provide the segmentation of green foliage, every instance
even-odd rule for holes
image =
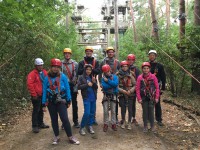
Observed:
[[[1,68],[0,77],[0,112],[5,110],[10,106],[15,105],[15,106],[26,103],[18,101],[28,95],[26,87],[26,77],[29,72],[34,68],[34,58],[40,57],[44,60],[45,64],[45,68],[48,69],[49,63],[51,58],[55,57],[59,58],[63,58],[62,50],[66,47],[72,48],[74,54],[78,54],[79,49],[77,48],[76,43],[77,35],[75,31],[75,27],[71,22],[68,30],[66,30],[65,21],[66,14],[70,12],[71,8],[63,1],[57,0],[52,1],[46,0],[19,0],[15,1],[11,0],[4,0],[0,2],[0,34],[0,70]],[[76,59],[81,55],[75,55]]]

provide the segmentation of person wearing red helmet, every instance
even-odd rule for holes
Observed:
[[[153,132],[155,132],[154,121],[154,111],[155,103],[158,103],[159,98],[160,94],[159,86],[158,81],[155,75],[153,74],[151,74],[150,70],[151,66],[149,62],[143,62],[142,65],[142,74],[138,77],[136,85],[136,93],[138,102],[142,105],[143,115],[143,119],[144,127],[143,132],[148,132],[148,126],[147,124],[149,119],[151,128],[149,129]]]
[[[38,133],[40,128],[49,128],[49,126],[44,124],[43,119],[42,103],[42,84],[44,79],[47,74],[46,70],[42,68],[44,63],[42,59],[40,58],[36,58],[35,61],[35,69],[30,72],[27,77],[27,87],[29,92],[31,96],[32,106],[33,104],[32,119],[32,132],[34,133]]]
[[[71,126],[68,117],[67,109],[66,108],[70,106],[71,102],[71,98],[70,89],[67,77],[61,72],[60,71],[62,64],[62,63],[59,59],[53,58],[55,59],[51,59],[51,67],[47,75],[44,80],[43,87],[42,103],[44,113],[46,110],[46,106],[48,106],[48,108],[51,119],[52,126],[54,134],[54,138],[52,144],[54,145],[58,144],[59,140],[60,140],[59,135],[58,117],[58,113],[59,115],[61,120],[65,131],[69,139],[70,143],[78,145],[80,142],[72,136]]]
[[[120,64],[121,68],[118,73],[119,83],[119,104],[121,108],[121,113],[122,119],[121,124],[121,128],[124,129],[126,124],[125,115],[126,117],[126,110],[128,107],[128,125],[127,129],[130,130],[132,129],[131,125],[132,113],[133,104],[133,100],[135,89],[135,83],[136,81],[133,74],[129,70],[129,65],[128,61],[122,61]]]
[[[131,73],[132,73],[135,78],[136,81],[140,73],[139,68],[134,65],[136,60],[136,56],[134,54],[130,54],[127,56],[127,60],[129,64],[129,69]],[[133,116],[132,119],[132,123],[136,125],[137,127],[138,125],[138,123],[136,119],[136,91],[134,94],[133,101],[133,105],[132,112]]]
[[[102,102],[104,115],[104,122],[103,131],[106,132],[107,132],[109,124],[109,107],[110,105],[111,115],[111,119],[112,129],[115,131],[117,131],[116,120],[116,106],[118,90],[118,78],[115,74],[111,74],[111,67],[108,65],[106,64],[102,66],[102,69],[103,75],[101,79],[102,88],[103,94],[103,98]]]

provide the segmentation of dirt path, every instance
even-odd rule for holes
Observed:
[[[94,126],[95,132],[96,130],[95,137],[97,138],[93,138],[89,133],[85,136],[81,136],[78,132],[79,130],[72,127],[74,136],[80,140],[81,144],[77,146],[78,145],[72,145],[68,143],[66,135],[62,129],[60,132],[61,142],[57,146],[51,145],[51,140],[53,136],[52,128],[43,130],[39,134],[35,134],[31,132],[31,120],[30,116],[31,112],[29,112],[19,118],[19,123],[11,127],[8,132],[4,133],[0,138],[0,150],[41,150],[54,149],[65,150],[63,149],[75,150],[79,149],[84,150],[84,149],[91,150],[95,149],[98,150],[102,149],[109,150],[115,149],[120,150],[124,149],[129,150],[137,149],[144,150],[159,149],[157,150],[174,149],[182,149],[186,148],[187,144],[187,140],[183,141],[177,147],[177,141],[174,139],[178,133],[176,123],[180,122],[178,118],[174,118],[169,115],[170,111],[177,111],[175,112],[171,112],[177,114],[178,117],[181,113],[181,111],[176,109],[168,109],[173,107],[169,105],[163,104],[163,112],[164,116],[167,120],[163,122],[167,125],[161,128],[157,127],[158,134],[149,133],[145,135],[142,131],[142,126],[141,107],[137,103],[137,117],[139,122],[139,126],[137,127],[133,125],[132,131],[118,127],[118,131],[114,132],[110,127],[107,133],[102,132],[103,120],[103,114],[101,102],[102,95],[100,90],[98,94],[97,109],[97,120],[99,124],[98,126]],[[80,95],[80,93],[78,97],[79,105],[79,122],[82,116],[83,108],[82,100]],[[50,120],[49,115],[47,112],[45,115],[45,123],[50,124]],[[194,146],[198,147],[200,137],[194,135],[193,138],[197,140]],[[185,124],[189,127],[196,125],[194,121],[189,120],[191,124]],[[71,107],[68,112],[69,114],[70,121],[72,124]],[[198,135],[200,133],[199,128],[193,128],[197,131],[193,131]],[[171,137],[174,141],[169,141]],[[190,139],[191,141],[194,139]],[[182,143],[186,143],[185,145]],[[184,120],[187,121],[187,119]]]

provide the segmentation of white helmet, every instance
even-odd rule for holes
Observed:
[[[36,58],[35,61],[35,63],[33,64],[38,65],[43,65],[44,63],[42,59],[40,58]]]
[[[157,51],[155,50],[151,50],[147,53],[149,54],[152,53],[157,54]]]

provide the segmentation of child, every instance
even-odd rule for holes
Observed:
[[[85,127],[85,126],[89,125],[88,129],[91,135],[95,133],[93,129],[92,125],[94,121],[94,116],[96,111],[96,107],[97,91],[98,86],[97,85],[95,77],[92,76],[92,69],[93,69],[92,65],[88,64],[86,64],[84,68],[84,70],[83,75],[80,76],[78,82],[78,89],[82,90],[81,91],[82,96],[83,100],[84,108],[84,112],[81,123],[81,127],[79,133],[84,136],[85,134],[86,136]]]
[[[121,109],[122,123],[121,128],[124,129],[125,127],[126,119],[125,121],[126,112],[126,108],[128,108],[128,125],[127,129],[130,130],[132,129],[131,126],[132,113],[133,101],[135,89],[135,82],[134,73],[130,71],[129,70],[129,63],[126,61],[122,61],[120,64],[121,68],[118,73],[119,81],[119,102]]]
[[[138,77],[136,87],[136,93],[138,102],[142,104],[143,114],[143,119],[144,127],[143,132],[148,132],[148,128],[147,123],[149,119],[151,127],[150,130],[154,132],[155,132],[154,123],[154,107],[155,103],[157,103],[159,99],[159,86],[158,81],[155,75],[150,73],[150,67],[151,67],[149,62],[143,62],[142,67],[142,71],[143,73]]]
[[[103,106],[104,116],[104,125],[103,130],[105,133],[108,129],[109,119],[109,107],[110,105],[111,113],[111,119],[112,129],[115,131],[117,131],[116,122],[116,105],[118,89],[118,77],[116,75],[112,74],[111,75],[111,70],[110,66],[106,64],[102,66],[103,76],[101,80],[102,87],[103,93],[104,94],[102,102]]]
[[[61,61],[58,59],[52,59],[51,62],[51,67],[49,73],[48,71],[48,76],[45,77],[43,85],[43,94],[42,101],[43,109],[44,113],[46,110],[46,106],[48,106],[49,114],[50,114],[53,131],[55,136],[54,137],[52,144],[54,145],[58,144],[59,140],[60,140],[59,135],[58,117],[58,113],[64,127],[64,129],[69,139],[69,142],[77,145],[81,143],[78,140],[72,136],[71,126],[68,118],[67,107],[69,107],[71,103],[71,98],[69,85],[67,77],[62,73],[60,71],[61,65]]]

